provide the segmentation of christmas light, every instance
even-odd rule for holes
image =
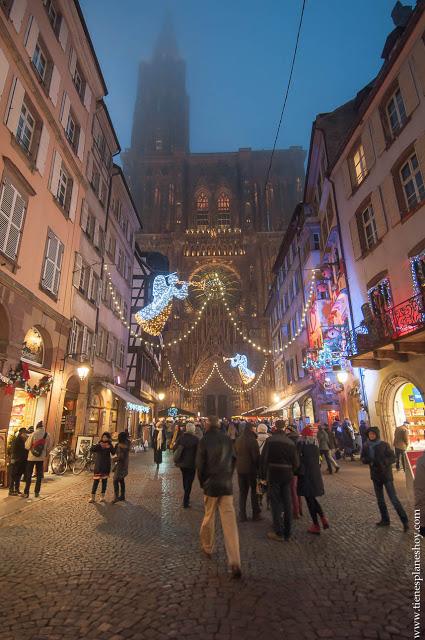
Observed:
[[[173,273],[167,276],[161,275],[155,277],[153,284],[153,301],[148,305],[135,314],[135,319],[144,331],[152,335],[157,336],[161,333],[170,314],[172,305],[173,298],[175,297],[181,300],[187,298],[189,282],[180,282],[176,273]],[[175,285],[181,284],[180,289]]]
[[[237,388],[228,383],[222,374],[218,366],[217,362],[214,363],[208,375],[202,384],[196,387],[187,387],[181,383],[177,378],[172,368],[171,364],[169,360],[167,360],[168,366],[174,380],[179,387],[185,391],[192,393],[196,393],[203,389],[208,383],[215,372],[217,373],[224,384],[235,393],[246,393],[254,389],[260,381],[266,369],[267,364],[267,360],[266,360],[260,373],[256,381],[253,385],[248,388]]]
[[[254,372],[248,368],[247,356],[243,354],[236,354],[235,356],[228,358],[223,357],[223,362],[230,361],[230,365],[234,368],[238,367],[239,373],[241,377],[242,381],[245,385],[250,383],[254,380],[255,376]]]

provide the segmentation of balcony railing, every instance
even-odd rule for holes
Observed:
[[[374,317],[370,322],[365,320],[358,326],[347,333],[347,352],[349,356],[353,356],[363,354],[374,350],[398,339],[416,332],[422,328],[425,328],[425,299],[422,294],[418,294],[386,310],[385,315],[378,317]]]

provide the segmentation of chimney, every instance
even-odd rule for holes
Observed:
[[[409,20],[412,13],[412,7],[409,5],[404,5],[399,1],[397,1],[391,13],[391,17],[394,23],[395,27],[400,27],[404,28],[407,24]]]

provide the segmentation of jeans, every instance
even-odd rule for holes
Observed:
[[[40,491],[43,474],[44,461],[28,461],[26,465],[26,481],[24,493],[29,494],[34,467],[36,468],[36,472],[35,495],[39,494]]]
[[[123,478],[119,478],[121,479],[113,480],[113,484],[115,496],[117,499],[119,496],[123,499],[125,499],[125,479]],[[104,493],[104,491],[101,492]],[[105,489],[106,491],[106,486]]]
[[[396,460],[396,469],[399,470],[400,468],[400,458],[402,463],[403,471],[406,471],[406,465],[405,456],[406,458],[405,450],[397,448],[395,448]]]
[[[209,554],[213,552],[215,540],[215,521],[217,508],[219,511],[222,527],[226,553],[229,565],[240,567],[241,562],[240,558],[239,537],[232,495],[227,495],[216,497],[205,496],[204,499],[205,513],[200,532],[200,537],[201,545],[205,552]]]
[[[239,490],[239,514],[241,519],[247,519],[246,506],[249,491],[251,491],[251,504],[253,517],[254,516],[258,515],[261,511],[257,494],[257,476],[255,472],[254,474],[238,474]]]
[[[92,495],[96,494],[97,489],[99,485],[100,480],[98,479],[94,479],[92,487]],[[102,488],[101,490],[103,496],[106,492],[107,484],[107,478],[104,478],[101,480],[102,484]]]
[[[323,518],[323,511],[320,504],[316,498],[311,496],[306,496],[305,498],[309,511],[311,517],[314,524],[318,526],[318,516]]]
[[[399,500],[392,480],[384,481],[373,480],[374,488],[382,521],[389,523],[390,522],[390,518],[384,495],[384,486],[388,495],[388,496],[402,523],[408,523],[408,517],[404,509]]]
[[[195,469],[187,468],[181,468],[183,485],[184,493],[183,503],[184,507],[188,507],[189,505],[192,486],[195,476]]]
[[[21,477],[25,474],[26,466],[26,462],[16,462],[12,464],[11,473],[11,480],[10,491],[15,492],[19,492],[20,486]]]
[[[292,515],[291,508],[291,494],[290,481],[288,482],[274,482],[270,483],[270,496],[273,521],[273,527],[276,534],[283,537],[288,538],[291,532]]]

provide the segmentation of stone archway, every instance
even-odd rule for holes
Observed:
[[[393,439],[396,423],[394,415],[394,404],[396,395],[401,386],[407,383],[413,384],[420,392],[424,398],[424,388],[415,376],[410,374],[408,375],[404,372],[400,372],[396,371],[389,375],[381,384],[378,396],[378,405],[380,408],[382,428],[383,432],[382,437],[391,443]]]

